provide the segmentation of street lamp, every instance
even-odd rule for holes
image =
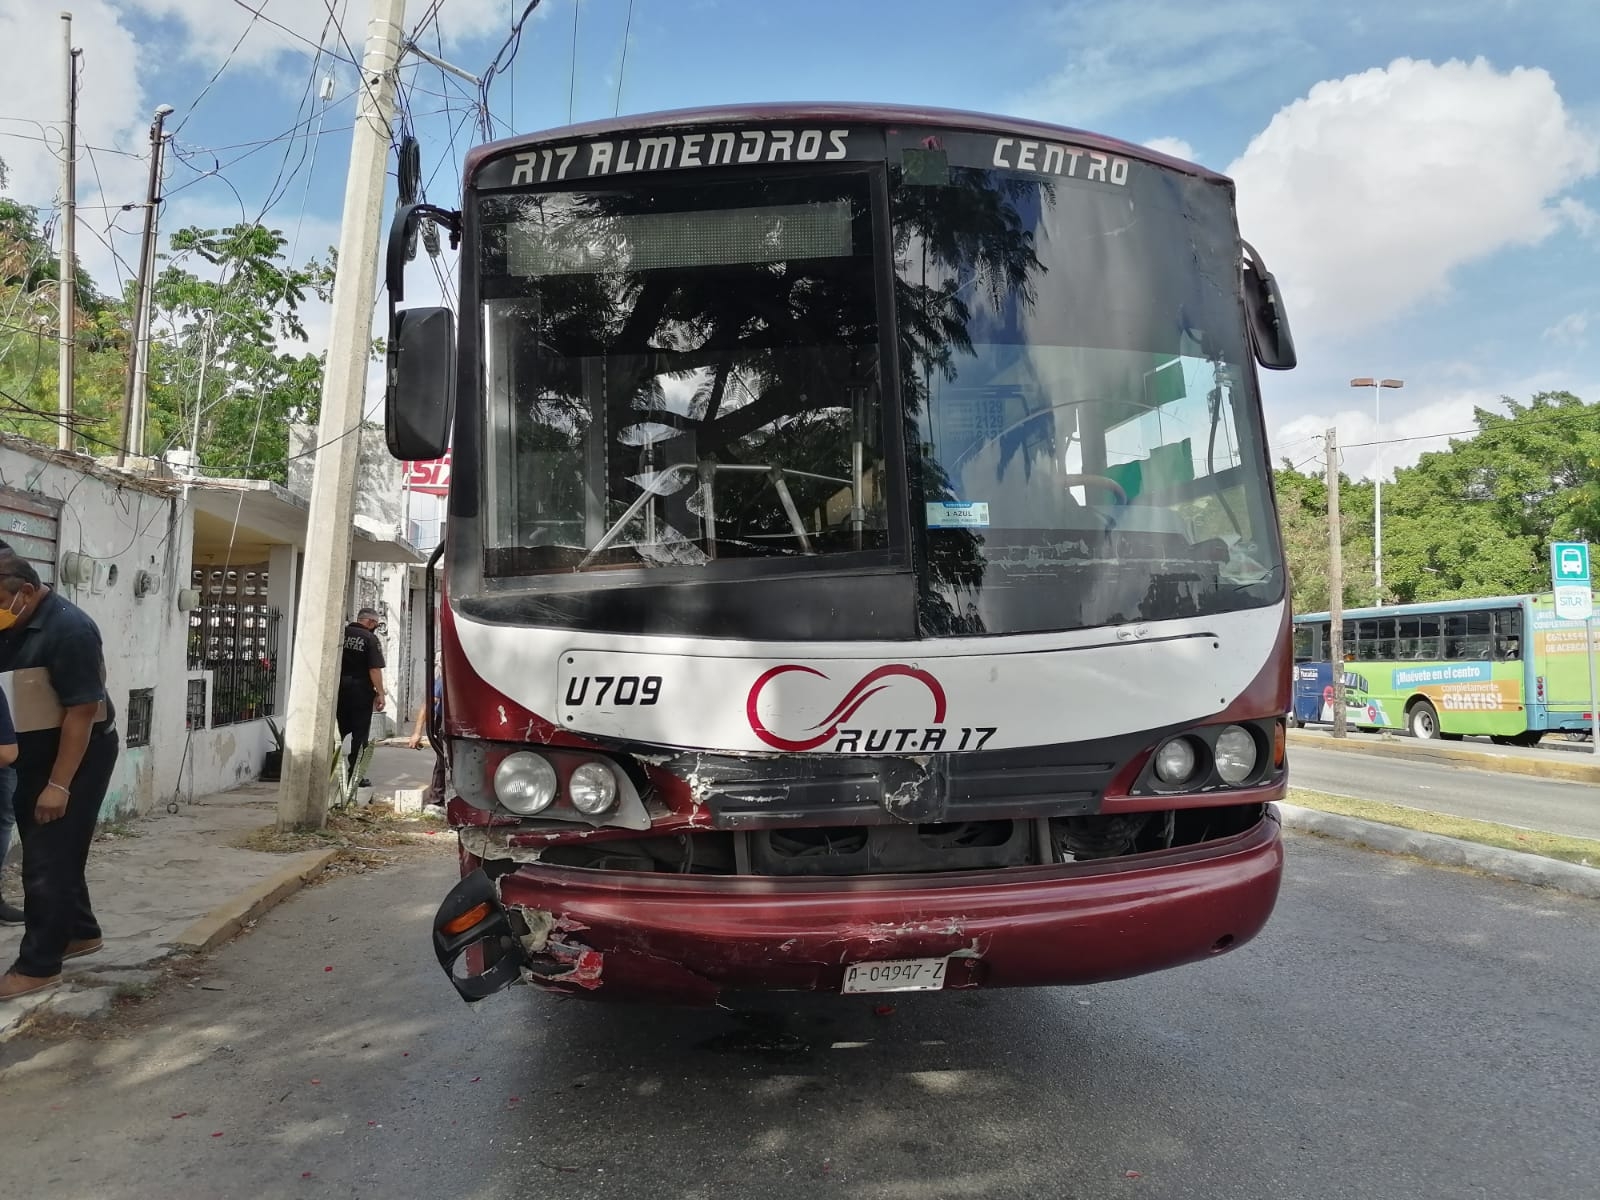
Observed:
[[[1404,387],[1404,380],[1361,377],[1350,379],[1350,386],[1354,388],[1372,388],[1374,395],[1375,427],[1378,431],[1374,439],[1377,458],[1374,476],[1375,489],[1374,498],[1374,581],[1377,606],[1384,603],[1382,567],[1381,512],[1381,460],[1382,448],[1381,425],[1381,390],[1386,388],[1397,389]]]

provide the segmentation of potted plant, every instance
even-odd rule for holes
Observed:
[[[266,753],[259,778],[267,782],[280,781],[284,748],[283,732],[270,716],[266,721],[276,747]]]

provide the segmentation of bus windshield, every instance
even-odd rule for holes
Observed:
[[[623,570],[726,579],[727,560],[765,560],[761,570],[915,569],[919,632],[930,637],[1049,631],[1199,615],[1276,603],[1284,588],[1239,284],[1239,250],[1228,189],[1142,163],[1115,187],[993,166],[962,166],[938,150],[894,155],[886,176],[846,163],[554,190],[503,191],[479,196],[480,373],[487,399],[485,574],[519,577]]]
[[[702,567],[718,559],[871,552],[885,546],[877,315],[870,207],[865,177],[856,174],[728,181],[661,188],[488,197],[484,201],[484,347],[496,454],[491,539],[510,573],[614,567]]]

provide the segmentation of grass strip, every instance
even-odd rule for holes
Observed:
[[[1286,801],[1302,807],[1511,850],[1535,854],[1583,866],[1600,867],[1600,841],[1532,830],[1375,801],[1336,796],[1304,789],[1290,788]]]

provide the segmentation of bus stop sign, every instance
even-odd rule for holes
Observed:
[[[1555,613],[1559,618],[1571,620],[1588,620],[1593,614],[1592,587],[1589,546],[1586,542],[1551,543],[1551,563]]]

